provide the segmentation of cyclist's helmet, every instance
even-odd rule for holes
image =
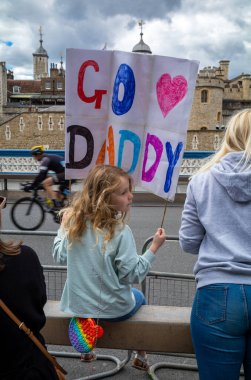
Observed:
[[[34,156],[38,155],[43,154],[44,150],[44,148],[41,144],[40,146],[33,146],[31,149],[31,154]]]

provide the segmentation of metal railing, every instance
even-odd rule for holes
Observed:
[[[147,300],[148,304],[152,305],[173,306],[179,306],[190,307],[192,304],[196,288],[195,280],[193,274],[187,274],[173,273],[154,271],[150,271],[147,275],[145,279],[141,284],[142,290]],[[141,255],[145,252],[152,241],[154,236],[150,236],[145,242],[142,248]],[[170,236],[172,235],[166,237],[166,241],[174,241],[178,242],[179,238],[176,236]]]
[[[67,267],[65,266],[59,266],[43,265],[43,270],[46,284],[47,294],[47,299],[56,301],[60,300],[66,279],[67,273]]]
[[[191,306],[196,287],[194,277],[192,274],[170,273],[166,272],[150,271],[141,285],[142,291],[146,297],[148,304],[154,305],[173,306]],[[66,266],[43,265],[45,278],[47,286],[48,299],[53,300],[59,300],[61,296],[66,278]],[[37,236],[56,236],[57,232],[55,231],[30,231],[8,230],[2,230],[0,234],[5,235]],[[150,236],[144,243],[141,253],[144,253],[154,237]],[[179,240],[177,236],[167,236],[166,241],[177,241]]]

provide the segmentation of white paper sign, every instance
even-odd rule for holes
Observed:
[[[107,163],[121,167],[132,175],[135,184],[140,186],[155,194],[170,200],[174,199],[183,153],[199,62],[195,61],[136,53],[128,53],[117,51],[103,51],[72,49],[67,49],[66,58],[66,133],[65,144],[66,178],[71,179],[85,178],[91,167],[100,163]]]

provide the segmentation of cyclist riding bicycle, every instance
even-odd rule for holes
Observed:
[[[52,154],[48,154],[44,152],[44,146],[33,146],[31,149],[31,153],[33,157],[36,161],[40,162],[40,166],[39,173],[36,177],[32,184],[29,184],[24,187],[24,190],[28,192],[29,191],[37,187],[41,184],[47,193],[47,195],[53,202],[55,209],[62,207],[62,203],[60,199],[58,199],[57,192],[53,190],[53,185],[58,184],[60,185],[60,190],[69,187],[69,181],[65,180],[65,172],[64,163],[62,157],[58,155]],[[55,174],[48,175],[48,171],[53,171]]]

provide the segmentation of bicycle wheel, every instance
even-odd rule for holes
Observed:
[[[45,213],[42,206],[38,200],[28,197],[24,197],[16,201],[13,205],[11,209],[11,217],[12,221],[16,227],[22,230],[36,230],[41,226],[44,221]]]

